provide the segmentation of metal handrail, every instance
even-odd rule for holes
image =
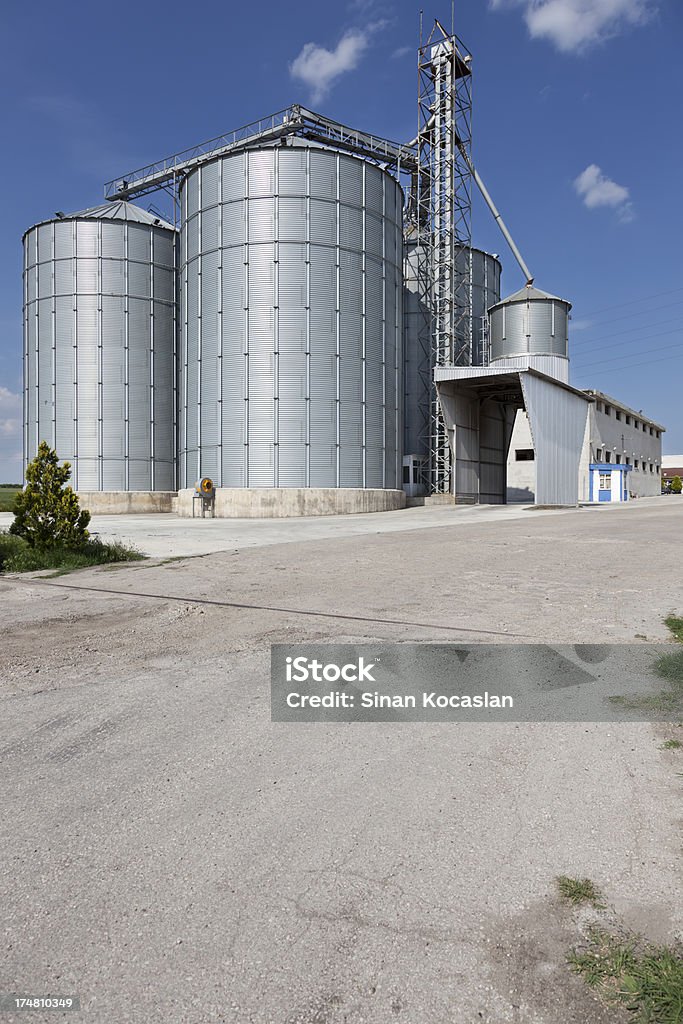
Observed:
[[[200,164],[259,142],[294,135],[325,143],[396,169],[398,173],[408,173],[417,166],[417,152],[413,144],[401,144],[348,127],[298,105],[294,105],[266,117],[118,177],[105,184],[105,198],[111,201],[139,197],[162,187]]]

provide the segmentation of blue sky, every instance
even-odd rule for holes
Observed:
[[[683,261],[680,255],[683,73],[683,5],[673,0],[456,0],[456,30],[474,54],[474,158],[540,286],[574,302],[571,342],[572,380],[577,386],[599,388],[666,424],[665,452],[683,453]],[[310,2],[239,4],[200,0],[192,5],[139,3],[125,9],[70,0],[63,4],[9,1],[0,15],[0,130],[5,141],[0,236],[0,481],[21,479],[21,234],[35,221],[100,202],[103,181],[298,101],[336,119],[401,141],[415,137],[418,8],[405,0],[356,0],[336,6]],[[477,197],[473,215],[474,243],[503,256],[505,293],[524,283],[490,216]],[[425,25],[435,17],[450,23],[450,3],[424,6]],[[144,199],[164,209],[163,196]]]

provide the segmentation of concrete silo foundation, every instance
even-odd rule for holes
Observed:
[[[281,518],[366,513],[392,511],[406,507],[406,496],[404,490],[376,488],[216,488],[215,515],[219,518]],[[189,517],[193,515],[193,505],[194,487],[178,491],[176,510],[180,516]]]

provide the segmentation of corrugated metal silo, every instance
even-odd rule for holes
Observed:
[[[405,275],[404,398],[404,453],[422,459],[428,457],[430,401],[430,348],[429,335],[425,335],[424,324],[429,321],[429,311],[425,309],[418,292],[418,262],[420,255],[417,241],[409,238],[406,242],[404,271]],[[485,353],[485,319],[488,308],[500,299],[501,264],[497,257],[478,248],[456,251],[456,271],[462,275],[469,268],[472,309],[470,323],[473,365],[483,365]]]
[[[42,439],[55,448],[60,459],[72,462],[72,486],[80,491],[174,490],[174,390],[175,362],[174,228],[131,203],[117,201],[35,225],[24,236],[25,457],[32,460]]]
[[[491,364],[500,367],[507,366],[531,366],[564,382],[568,382],[568,323],[571,304],[567,301],[528,285],[489,309]]]
[[[415,456],[419,459],[427,458],[430,430],[431,333],[429,308],[420,292],[419,271],[419,262],[424,256],[416,238],[406,237],[404,249],[404,434],[403,448],[405,456]]]
[[[181,312],[179,470],[181,487],[189,487],[200,474],[211,476],[220,487],[400,488],[402,360],[402,190],[387,172],[362,160],[298,141],[293,145],[255,149],[209,162],[188,173],[181,190],[180,300]]]
[[[486,365],[488,358],[485,326],[488,309],[500,301],[500,285],[502,266],[497,256],[476,248],[468,249],[459,248],[456,252],[456,274],[462,275],[469,269],[471,301],[471,320],[470,324],[471,364],[477,366]]]

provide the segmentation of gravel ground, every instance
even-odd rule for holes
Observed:
[[[682,754],[659,749],[669,727],[646,725],[272,725],[269,716],[269,644],[292,641],[642,642],[667,639],[663,617],[683,610],[680,536],[683,508],[666,498],[608,512],[592,510],[469,521],[423,529],[381,531],[248,546],[176,562],[102,567],[54,579],[0,578],[3,789],[3,947],[0,992],[81,994],[82,1013],[63,1016],[89,1022],[229,1022],[233,1024],[470,1024],[599,1024],[624,1020],[620,1012],[602,1007],[564,965],[565,952],[584,935],[592,914],[567,910],[553,894],[556,874],[591,877],[610,901],[604,920],[638,930],[655,941],[671,941],[682,933],[680,834]],[[31,1019],[53,1021],[63,1015],[35,1013]]]

